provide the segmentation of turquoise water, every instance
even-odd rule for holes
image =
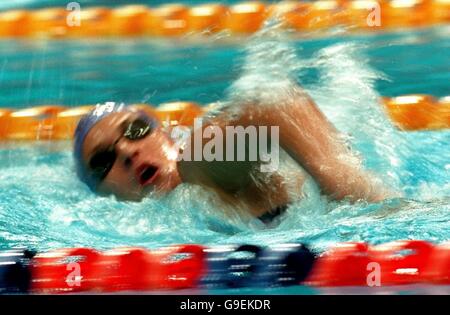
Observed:
[[[245,53],[241,43],[228,44],[219,37],[197,45],[179,41],[120,40],[100,41],[54,41],[48,42],[26,41],[0,41],[0,106],[18,108],[44,104],[80,105],[108,101],[112,99],[128,102],[149,102],[154,104],[179,100],[191,100],[203,103],[214,102],[224,97],[226,89],[240,74],[241,60]],[[356,37],[334,36],[329,38],[301,40],[292,44],[302,58],[309,58],[323,48],[338,43],[353,42],[367,45],[364,50],[369,65],[384,72],[390,80],[376,80],[374,88],[383,96],[393,96],[411,93],[424,93],[442,96],[449,95],[450,63],[449,44],[449,29],[441,27],[415,32]],[[316,68],[310,67],[302,76],[302,84],[313,84],[318,78]]]
[[[448,241],[450,228],[449,131],[401,133],[392,127],[377,103],[377,96],[423,93],[439,96],[450,95],[450,43],[449,30],[442,27],[414,32],[395,33],[373,36],[336,36],[328,38],[297,40],[289,42],[256,38],[250,44],[228,43],[219,39],[198,45],[181,40],[177,42],[138,40],[28,42],[24,41],[0,41],[0,107],[20,108],[42,104],[61,104],[70,106],[108,101],[145,102],[156,104],[169,101],[188,100],[206,103],[224,99],[244,89],[251,94],[253,83],[247,79],[257,73],[269,90],[279,77],[292,76],[303,84],[333,123],[350,136],[349,140],[363,157],[365,166],[375,172],[391,187],[402,192],[405,197],[378,204],[350,204],[329,202],[313,191],[303,202],[291,206],[286,217],[278,227],[271,229],[223,217],[219,209],[212,209],[201,196],[204,192],[192,187],[179,186],[169,197],[157,200],[148,198],[141,203],[119,202],[113,198],[97,197],[75,178],[70,142],[0,143],[0,248],[23,246],[44,250],[61,247],[87,246],[101,249],[124,245],[144,246],[152,248],[175,243],[199,243],[204,244],[243,243],[268,244],[301,241],[320,251],[337,242],[348,241],[367,241],[375,244],[400,239],[424,239],[436,242]]]

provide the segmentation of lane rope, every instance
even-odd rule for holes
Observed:
[[[83,7],[78,11],[73,11],[63,7],[56,7],[33,10],[15,10],[0,12],[0,38],[32,37],[63,38],[133,36],[150,36],[163,37],[184,36],[194,34],[210,35],[222,31],[227,31],[234,35],[249,35],[260,29],[266,20],[275,16],[280,17],[284,27],[303,33],[331,28],[339,25],[344,26],[349,30],[360,30],[371,31],[430,26],[450,23],[450,0],[322,0],[312,2],[302,1],[283,1],[273,4],[256,1],[244,2],[229,6],[215,3],[189,7],[182,4],[168,4],[157,7],[150,7],[142,5],[129,5],[116,8],[98,7]]]
[[[75,128],[80,118],[94,107],[90,105],[73,107],[68,107],[57,105],[45,105],[25,109],[15,110],[0,107],[0,140],[67,140],[72,139]],[[407,131],[432,130],[444,130],[450,128],[450,95],[439,99],[429,95],[414,94],[394,97],[384,97],[380,99],[380,105],[384,108],[387,115],[397,128]],[[156,117],[161,121],[169,125],[183,125],[188,126],[192,125],[195,118],[200,116],[218,104],[212,103],[203,106],[197,103],[185,101],[165,103],[155,106],[147,104],[133,104],[134,107]]]
[[[235,245],[205,246],[194,244],[175,245],[151,250],[138,247],[123,247],[100,251],[89,248],[67,248],[38,253],[31,250],[16,249],[0,251],[0,293],[61,293],[171,290],[195,288],[202,289],[257,287],[263,288],[302,285],[319,287],[365,286],[369,287],[420,284],[450,285],[450,242],[435,244],[421,240],[401,240],[373,246],[362,242],[338,243],[322,253],[316,253],[303,244],[298,243],[258,246],[249,244]]]

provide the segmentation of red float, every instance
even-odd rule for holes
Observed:
[[[433,250],[433,245],[429,242],[418,240],[408,240],[406,241],[397,241],[376,246],[369,249],[370,258],[372,262],[376,262],[380,265],[381,277],[381,285],[398,285],[415,283],[420,282],[423,277],[424,270],[430,259],[430,255]]]
[[[98,259],[94,262],[93,267],[98,280],[97,285],[100,290],[109,292],[118,291],[127,291],[138,290],[142,291],[154,289],[156,287],[155,282],[158,282],[154,278],[161,273],[159,264],[149,252],[142,248],[123,247],[106,251],[102,253]]]
[[[188,244],[190,245],[180,245],[163,248],[153,252],[154,255],[161,265],[161,276],[159,284],[159,288],[176,289],[191,288],[196,287],[201,278],[206,271],[206,255],[204,251],[204,247],[200,245]]]
[[[367,269],[367,265],[369,264],[368,249],[368,244],[357,242],[350,242],[338,244],[318,258],[314,265],[310,275],[305,282],[307,284],[317,286],[355,286],[366,285]]]
[[[94,289],[96,287],[97,277],[95,268],[92,267],[99,257],[99,253],[91,249],[85,248],[75,248],[71,249],[61,249],[36,255],[31,266],[32,280],[31,290],[41,293],[63,293],[85,291]]]
[[[423,273],[424,280],[429,283],[438,284],[450,284],[450,241],[442,244],[435,246],[432,251],[427,265]]]

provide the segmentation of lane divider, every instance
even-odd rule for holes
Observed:
[[[450,285],[450,243],[435,244],[421,240],[401,240],[385,244],[375,245],[358,242],[339,243],[322,253],[315,253],[303,244],[282,244],[266,246],[259,246],[247,244],[237,245],[219,245],[210,247],[194,244],[175,245],[152,250],[136,247],[124,247],[101,251],[88,248],[68,248],[39,253],[33,251],[16,249],[0,251],[0,293],[53,293],[139,291],[188,289],[188,288],[205,289],[256,287],[266,288],[299,285],[319,287],[359,286],[372,287],[417,284]]]
[[[183,4],[168,4],[152,8],[141,5],[129,5],[116,8],[98,7],[83,7],[78,16],[64,7],[56,7],[33,10],[16,10],[0,12],[0,37],[39,37],[62,38],[125,36],[183,36],[194,33],[211,34],[225,30],[237,35],[248,35],[260,29],[264,21],[274,16],[281,17],[285,27],[301,32],[328,28],[340,25],[345,25],[355,29],[374,30],[397,28],[429,26],[439,24],[446,24],[450,22],[450,0],[320,0],[312,2],[298,1],[283,1],[272,4],[256,1],[250,1],[228,6],[216,3],[188,7]],[[372,28],[366,20],[374,8],[379,8],[381,25]],[[368,18],[376,22],[377,18]]]
[[[47,105],[17,110],[12,110],[5,108],[0,108],[0,140],[63,140],[72,139],[75,128],[80,118],[94,107],[90,105],[75,107],[67,107],[56,105]],[[383,97],[380,102],[391,120],[399,129],[407,131],[428,130],[442,130],[450,128],[450,96],[437,99],[429,95],[414,94],[389,98]],[[148,104],[133,104],[136,109],[142,110],[164,122],[170,125],[182,125],[191,126],[195,118],[200,116],[213,107],[214,103],[203,106],[194,102],[173,102],[162,104],[156,107]]]
[[[419,94],[415,94],[413,95],[406,95],[389,98],[382,98],[382,102],[391,121],[401,130],[433,130],[446,129],[450,128],[450,96],[443,97],[439,99],[429,95]]]

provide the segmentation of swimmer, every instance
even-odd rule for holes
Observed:
[[[342,136],[305,92],[300,89],[295,101],[276,105],[276,107],[253,103],[244,104],[231,114],[226,108],[216,115],[211,117],[202,128],[217,126],[224,130],[226,126],[279,126],[279,147],[300,167],[286,175],[276,171],[262,175],[256,165],[260,165],[261,161],[214,161],[177,159],[180,150],[170,135],[170,130],[162,126],[156,118],[142,112],[133,110],[123,104],[109,103],[99,105],[90,113],[80,120],[75,133],[74,153],[78,175],[94,192],[104,195],[114,194],[118,199],[138,201],[152,192],[158,194],[167,194],[183,183],[198,185],[216,194],[224,205],[238,208],[264,222],[269,222],[284,211],[300,194],[294,197],[292,191],[300,192],[307,178],[313,178],[323,194],[335,200],[379,202],[389,196],[375,177],[355,162],[355,154],[343,140]],[[193,146],[191,136],[185,146]]]

